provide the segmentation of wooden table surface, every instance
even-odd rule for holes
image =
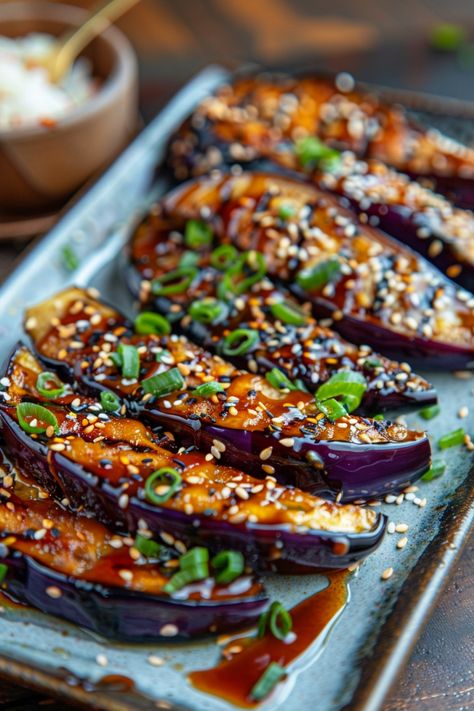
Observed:
[[[474,100],[474,67],[461,64],[456,56],[434,54],[428,48],[427,38],[432,27],[440,22],[448,21],[463,24],[474,35],[474,14],[471,0],[412,0],[406,3],[395,0],[312,0],[172,0],[144,0],[119,23],[135,45],[139,56],[141,76],[140,103],[145,120],[151,118],[176,88],[201,67],[212,61],[228,62],[257,61],[272,65],[301,62],[332,69],[349,69],[359,78],[398,87],[416,89]],[[410,659],[384,704],[383,711],[466,711],[474,708],[474,591],[471,572],[474,566],[474,540],[473,536],[467,544],[447,586]],[[0,709],[7,711],[32,711],[46,708],[52,711],[68,711],[69,706],[0,681]],[[0,246],[0,281],[6,277],[24,248],[24,243],[2,242]],[[75,4],[92,5],[88,0],[79,0]]]

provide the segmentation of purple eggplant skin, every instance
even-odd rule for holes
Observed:
[[[268,604],[268,598],[264,595],[235,601],[175,600],[127,590],[102,586],[59,573],[41,564],[29,556],[16,551],[0,559],[9,568],[1,590],[16,601],[28,604],[48,614],[56,616],[99,634],[108,639],[136,643],[181,640],[218,633],[229,632],[255,623]],[[178,631],[174,637],[160,632],[167,625],[174,625]],[[52,598],[46,591],[52,585],[63,593],[59,597]]]
[[[375,550],[383,539],[387,518],[379,516],[373,529],[362,533],[336,533],[307,529],[303,532],[292,532],[284,525],[265,525],[249,522],[234,524],[199,515],[188,515],[183,512],[151,505],[136,496],[131,497],[127,509],[122,509],[118,503],[122,490],[92,474],[60,453],[48,451],[44,445],[28,436],[15,421],[3,409],[0,413],[3,423],[3,435],[11,455],[20,467],[30,472],[34,479],[57,499],[68,498],[70,508],[85,510],[99,521],[119,531],[137,532],[141,519],[155,536],[165,532],[188,545],[203,545],[214,551],[231,548],[242,552],[250,563],[261,569],[277,571],[283,564],[286,572],[298,572],[305,569],[338,569],[345,568],[363,558]]]
[[[421,176],[408,172],[408,175],[415,180],[421,180],[429,183],[432,190],[442,194],[455,205],[461,209],[474,210],[474,180],[471,178],[466,178],[454,175],[438,176]]]

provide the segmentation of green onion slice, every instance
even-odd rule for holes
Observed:
[[[210,259],[211,265],[215,268],[221,271],[226,271],[236,261],[238,253],[234,246],[225,244],[216,248],[212,253]]]
[[[278,208],[278,216],[281,220],[285,221],[290,218],[295,214],[295,210],[294,206],[288,203],[282,203]]]
[[[64,393],[65,387],[56,374],[48,371],[44,371],[38,375],[36,383],[36,389],[40,395],[49,399],[55,399],[61,397]]]
[[[218,287],[218,297],[226,301],[231,299],[237,295],[241,295],[245,293],[254,285],[262,280],[266,273],[266,268],[264,256],[260,252],[254,251],[249,251],[241,254],[237,259],[235,263],[226,270]]]
[[[240,576],[244,570],[244,558],[241,552],[230,550],[225,550],[220,552],[212,558],[211,564],[216,571],[215,578],[218,584],[228,584]]]
[[[116,394],[108,390],[103,390],[100,394],[100,401],[103,409],[107,412],[115,412],[120,408],[121,404],[120,400]]]
[[[159,505],[169,500],[178,489],[182,483],[182,479],[178,471],[170,467],[163,467],[152,473],[146,480],[144,489],[146,498],[152,503]],[[168,487],[165,492],[159,494],[155,491],[158,484]]]
[[[330,399],[339,398],[342,404],[346,409],[347,412],[351,412],[358,407],[367,388],[367,384],[365,379],[360,373],[352,371],[342,371],[332,375],[328,381],[320,386],[316,392],[316,400],[320,403]]]
[[[222,344],[222,353],[228,356],[242,355],[247,353],[257,345],[259,341],[259,334],[256,330],[239,328],[233,331],[224,338]]]
[[[167,371],[153,375],[145,379],[140,383],[145,393],[150,393],[158,397],[164,396],[181,389],[184,386],[185,382],[182,375],[177,367],[173,367]]]
[[[198,220],[192,219],[187,221],[185,228],[185,245],[191,248],[195,249],[203,246],[207,246],[211,244],[213,239],[213,232],[212,227],[208,224]]]
[[[420,479],[425,482],[429,482],[443,475],[446,469],[446,463],[441,459],[436,459],[432,461],[431,466]]]
[[[123,378],[130,379],[138,379],[140,368],[140,357],[137,348],[132,345],[120,343],[117,349],[117,353],[121,360],[121,369]]]
[[[440,449],[446,449],[451,447],[460,445],[464,443],[465,433],[464,428],[459,428],[455,430],[442,436],[438,441],[438,445]]]
[[[308,317],[297,305],[287,301],[275,303],[270,306],[271,312],[274,317],[282,322],[297,326],[301,326],[307,323]]]
[[[319,167],[324,170],[331,170],[339,164],[340,160],[340,152],[323,143],[321,140],[313,136],[308,136],[297,141],[294,148],[297,156],[300,162],[303,167]]]
[[[287,389],[291,391],[299,389],[284,373],[277,368],[273,368],[268,372],[265,375],[266,380],[275,388],[279,390]]]
[[[155,541],[140,534],[137,534],[135,539],[134,546],[141,554],[147,558],[158,558],[163,546]]]
[[[364,361],[363,366],[365,368],[372,369],[372,370],[383,366],[383,362],[376,358],[369,358]]]
[[[250,692],[250,698],[255,701],[261,701],[267,697],[273,690],[279,681],[286,676],[286,669],[276,662],[271,662],[265,670]]]
[[[17,405],[16,410],[18,421],[22,429],[29,434],[43,434],[49,426],[53,426],[55,431],[58,432],[59,426],[57,418],[51,411],[44,407],[35,403],[28,402],[24,402]]]
[[[61,251],[61,257],[62,263],[65,269],[70,272],[74,272],[78,268],[80,263],[79,259],[74,250],[70,245],[65,245]]]
[[[0,563],[0,583],[1,585],[4,581],[8,572],[8,567],[6,564]]]
[[[195,320],[202,323],[211,324],[215,324],[225,316],[228,314],[228,308],[224,303],[213,298],[209,297],[198,301],[194,301],[190,306],[188,310],[189,315]]]
[[[303,268],[296,276],[296,282],[301,288],[307,291],[320,289],[329,283],[336,280],[340,273],[341,269],[341,265],[339,259],[334,256],[310,268]]]
[[[152,281],[151,286],[152,293],[156,296],[163,296],[176,294],[185,292],[189,287],[198,274],[198,269],[194,266],[180,266],[180,267],[157,278]]]
[[[180,559],[180,570],[172,576],[168,583],[164,587],[164,591],[168,593],[173,593],[190,583],[201,580],[209,577],[209,554],[207,549],[202,547],[196,547],[189,550]]]
[[[322,402],[316,400],[316,405],[325,416],[332,422],[338,419],[347,415],[347,411],[341,403],[334,399],[328,399]]]
[[[168,321],[165,317],[159,314],[151,312],[142,312],[136,318],[134,326],[136,334],[147,335],[153,334],[158,335],[166,335],[170,333],[171,329],[170,323]]]
[[[193,395],[203,397],[210,397],[215,394],[221,392],[225,392],[225,390],[221,383],[214,381],[208,381],[210,382],[203,383],[195,388],[192,392]]]
[[[269,628],[274,637],[280,640],[284,640],[292,628],[293,622],[290,614],[279,601],[274,601],[266,612],[261,615],[258,626],[258,637],[260,638],[264,636],[267,628]]]
[[[434,418],[440,414],[441,410],[440,406],[436,404],[436,405],[429,406],[424,408],[419,411],[419,416],[426,420],[430,420]]]

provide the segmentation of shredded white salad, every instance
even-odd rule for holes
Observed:
[[[36,59],[47,53],[54,41],[52,36],[45,34],[32,34],[14,39],[0,36],[0,130],[11,129],[23,126],[43,125],[49,127],[55,125],[59,119],[87,100],[95,92],[96,84],[91,74],[88,62],[83,59],[76,61],[68,74],[59,85],[51,83],[47,71],[35,63]]]

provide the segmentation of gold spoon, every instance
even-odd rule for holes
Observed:
[[[91,40],[105,30],[112,23],[140,0],[103,0],[96,8],[84,24],[69,31],[57,39],[49,52],[43,57],[37,58],[34,62],[41,65],[48,71],[51,81],[56,84],[60,82],[72,65],[77,56]]]

